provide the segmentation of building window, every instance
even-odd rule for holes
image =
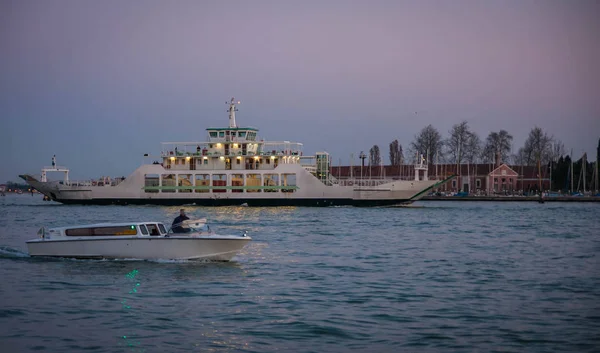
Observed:
[[[480,179],[476,179],[476,188],[481,188],[481,181]]]
[[[452,188],[456,188],[456,180],[452,180]]]

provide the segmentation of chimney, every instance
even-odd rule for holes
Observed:
[[[496,159],[495,164],[496,168],[500,166],[502,162],[501,157],[500,151],[499,153],[498,151],[496,154]]]

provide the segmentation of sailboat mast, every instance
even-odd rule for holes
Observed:
[[[595,184],[596,188],[596,191],[597,193],[600,192],[600,187],[598,187],[598,160],[600,160],[600,156],[596,156],[596,186]]]
[[[582,165],[583,183],[583,193],[585,196],[586,188],[586,166],[587,162],[586,161],[587,157],[585,152],[582,158]]]
[[[539,186],[540,196],[542,192],[542,187],[541,170],[541,162],[539,158],[538,160],[538,172]]]
[[[573,194],[574,190],[574,182],[573,177],[574,179],[573,162],[573,151],[571,148],[571,169],[571,191]]]

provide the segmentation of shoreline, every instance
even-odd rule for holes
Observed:
[[[425,196],[418,201],[483,201],[490,202],[494,201],[507,202],[538,202],[540,199],[536,196]],[[555,196],[553,197],[544,197],[543,202],[600,202],[600,196]]]

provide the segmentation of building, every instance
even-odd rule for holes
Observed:
[[[524,192],[534,192],[538,190],[541,184],[543,190],[550,190],[550,181],[548,173],[543,170],[541,181],[538,175],[538,168],[534,166],[524,166],[510,165],[503,163],[499,165],[489,164],[462,164],[458,166],[454,164],[429,164],[429,179],[442,179],[451,175],[456,175],[453,179],[436,188],[440,192],[466,192],[476,194],[510,194]],[[364,166],[335,166],[331,168],[332,176],[340,180],[351,179],[357,180],[364,179],[370,180],[375,179],[396,179],[409,180],[414,178],[414,169],[413,165],[389,166]]]

